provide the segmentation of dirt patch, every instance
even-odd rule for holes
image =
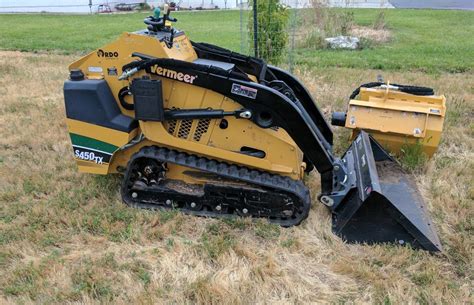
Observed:
[[[376,167],[380,182],[383,183],[399,183],[399,182],[403,177],[407,177],[408,176],[406,172],[401,168],[401,166],[394,161],[382,161],[380,162],[376,162]]]

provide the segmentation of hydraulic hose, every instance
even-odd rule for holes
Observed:
[[[416,86],[406,85],[390,84],[390,86],[392,86],[399,91],[411,94],[423,96],[432,95],[434,95],[434,91],[432,88]],[[361,87],[362,88],[370,88],[379,87],[387,84],[380,82],[373,82],[369,83],[363,84],[353,91],[349,98],[349,99],[353,99],[359,95]]]
[[[125,101],[125,97],[131,94],[128,87],[124,87],[119,91],[118,95],[120,103],[123,108],[127,110],[134,110],[134,104],[130,104]]]

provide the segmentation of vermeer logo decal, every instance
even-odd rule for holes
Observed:
[[[197,76],[175,71],[170,69],[163,68],[156,65],[150,68],[151,73],[168,78],[180,81],[187,83],[192,84],[197,77]]]
[[[246,97],[253,99],[256,99],[257,93],[258,92],[257,89],[233,83],[231,91],[234,94]]]
[[[97,52],[97,56],[99,57],[110,58],[115,58],[119,56],[119,53],[115,51],[113,52],[109,51],[105,51],[101,49],[100,48]]]

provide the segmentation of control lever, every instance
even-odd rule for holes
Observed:
[[[171,29],[170,36],[165,38],[164,41],[167,47],[170,49],[173,47],[173,43],[175,31],[172,27]]]
[[[166,25],[166,21],[175,22],[179,21],[175,18],[170,17],[170,12],[168,4],[165,4],[164,7],[163,18],[165,21],[165,27]]]

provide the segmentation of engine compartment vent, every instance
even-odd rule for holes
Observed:
[[[193,139],[196,141],[200,141],[201,138],[204,133],[206,133],[210,124],[210,119],[202,119],[200,120],[199,120],[194,134]]]
[[[180,123],[178,131],[178,137],[180,138],[187,139],[189,135],[193,122],[192,120],[182,120]]]
[[[193,140],[197,142],[201,141],[202,137],[208,132],[211,121],[211,119],[202,119],[198,120],[171,120],[165,122],[165,127],[169,133],[176,137],[189,140]]]
[[[177,124],[177,121],[175,120],[170,120],[172,121],[168,121],[167,126],[168,124],[167,129],[170,134],[174,134]]]

